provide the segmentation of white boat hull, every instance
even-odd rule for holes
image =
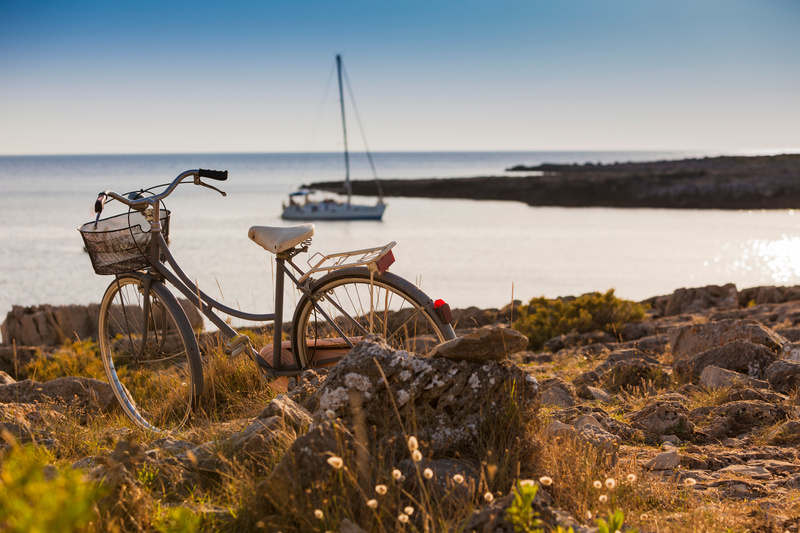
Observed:
[[[381,220],[386,207],[382,202],[372,206],[332,202],[328,202],[311,202],[301,205],[300,204],[284,206],[282,218],[286,220]]]

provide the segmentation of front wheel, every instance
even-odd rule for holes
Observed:
[[[292,349],[302,367],[314,366],[338,359],[356,342],[368,334],[375,334],[383,338],[393,348],[426,355],[439,343],[455,338],[454,330],[438,316],[431,299],[411,283],[391,273],[376,274],[371,278],[367,268],[356,267],[336,271],[321,278],[311,288],[311,297],[304,296],[297,306],[293,321]]]
[[[196,340],[186,315],[173,295],[160,282],[154,282],[146,289],[144,278],[134,275],[118,277],[107,289],[100,306],[99,329],[100,349],[106,375],[121,406],[128,417],[142,429],[172,431],[185,425],[202,391],[202,367]]]

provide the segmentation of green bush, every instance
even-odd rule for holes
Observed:
[[[68,468],[61,472],[50,464],[51,458],[46,449],[30,445],[23,447],[16,445],[2,455],[0,467],[0,530],[14,532],[88,531],[93,529],[91,522],[98,519],[94,503],[101,494],[101,488],[82,479],[82,472]]]
[[[28,378],[43,382],[61,377],[72,376],[81,376],[99,379],[105,379],[105,374],[99,352],[99,345],[93,341],[74,342],[66,341],[55,353],[49,355],[41,354],[25,366],[23,374]]]
[[[512,326],[529,338],[529,349],[541,349],[545,342],[554,337],[572,332],[585,333],[597,330],[615,334],[625,323],[640,321],[645,317],[645,310],[642,305],[616,297],[612,289],[604,293],[595,292],[572,298],[549,299],[542,297],[532,299],[527,306],[517,307],[519,317]]]

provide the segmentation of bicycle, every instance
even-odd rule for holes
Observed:
[[[197,169],[182,172],[171,182],[123,195],[109,190],[99,194],[95,203],[96,219],[79,227],[96,274],[116,276],[105,292],[100,305],[98,329],[100,351],[105,373],[124,412],[140,428],[156,431],[173,431],[187,424],[203,396],[203,357],[185,309],[167,285],[171,285],[227,337],[226,353],[231,356],[247,353],[265,380],[283,376],[297,376],[307,369],[335,364],[360,340],[371,333],[382,336],[390,346],[425,354],[436,344],[454,338],[449,306],[441,300],[434,301],[412,283],[387,271],[394,260],[394,242],[378,247],[326,255],[316,253],[308,259],[309,270],[304,271],[292,259],[308,250],[316,227],[312,224],[281,227],[253,226],[247,236],[276,257],[274,313],[262,314],[247,313],[221,304],[198,288],[180,267],[168,247],[170,212],[162,202],[181,184],[192,183],[226,194],[201,178],[225,181],[228,171]],[[219,316],[218,312],[247,321],[272,324],[272,342],[257,352],[247,334],[238,332]],[[289,340],[283,341],[284,279],[288,278],[300,293],[289,330]],[[100,219],[106,203],[115,200],[128,206],[127,212]]]

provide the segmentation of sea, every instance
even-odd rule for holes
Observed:
[[[404,198],[389,198],[383,221],[317,222],[310,254],[356,250],[397,241],[392,271],[418,284],[430,297],[444,299],[453,307],[499,308],[515,300],[526,301],[537,296],[556,297],[613,289],[618,296],[638,301],[686,287],[733,283],[739,288],[763,285],[794,285],[800,283],[800,214],[794,210],[693,210],[535,207],[519,202]],[[256,153],[252,154],[212,154],[1,156],[0,164],[0,322],[14,306],[85,304],[99,302],[112,277],[95,275],[77,227],[94,218],[93,205],[99,191],[129,192],[168,182],[186,169],[206,168],[230,171],[226,182],[209,181],[228,195],[192,185],[179,186],[165,202],[171,212],[170,247],[184,270],[208,293],[231,306],[254,312],[273,312],[273,257],[246,237],[250,226],[286,226],[279,216],[289,193],[307,182],[344,179],[344,161],[341,153]],[[505,170],[519,164],[647,161],[740,154],[715,151],[595,152],[457,152],[373,153],[379,177],[398,179],[517,175]],[[372,175],[366,156],[351,154],[352,179],[370,179]],[[122,213],[120,203],[108,203],[107,213]],[[295,292],[287,292],[287,306],[298,300]],[[304,267],[308,257],[299,256],[299,264]]]

